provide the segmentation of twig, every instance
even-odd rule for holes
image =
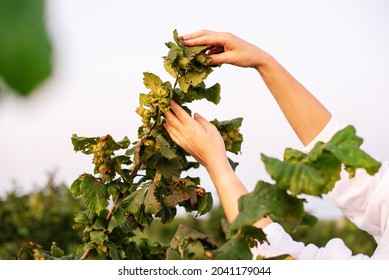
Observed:
[[[111,208],[110,209],[108,214],[106,218],[106,222],[107,220],[109,223],[112,218],[114,212],[122,196],[121,193],[118,193],[115,199]],[[130,175],[132,179],[136,177],[138,170],[139,172],[140,164],[139,164],[136,166],[135,167]]]

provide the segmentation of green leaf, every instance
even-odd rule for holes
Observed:
[[[239,200],[239,214],[232,224],[230,228],[233,233],[246,226],[251,226],[261,218],[270,215],[276,221],[283,223],[287,226],[294,227],[299,224],[305,213],[303,205],[305,199],[299,199],[290,195],[284,190],[263,181],[259,181],[253,192],[242,196]]]
[[[46,26],[45,17],[45,1],[41,0],[29,1],[31,0],[1,0],[0,17],[0,75],[8,85],[22,95],[26,96],[52,74],[52,47]]]
[[[203,51],[207,50],[208,46],[195,46],[193,47],[186,47],[184,50],[184,55],[185,57],[189,57],[193,58],[195,57],[202,52],[205,52]],[[204,63],[206,62],[205,60]]]
[[[80,178],[75,179],[71,185],[70,189],[73,194],[77,197],[77,196],[81,195],[81,190],[80,188],[81,182]]]
[[[176,188],[171,191],[171,193],[167,195],[163,198],[163,202],[167,207],[171,208],[176,207],[176,205],[185,201],[189,200],[193,200],[197,201],[197,197],[195,189],[186,190],[182,188]]]
[[[145,203],[145,211],[148,213],[152,214],[156,214],[161,210],[162,206],[160,202],[157,199],[155,195],[155,193],[157,185],[156,183],[150,183],[148,186],[147,192],[144,203]]]
[[[284,160],[292,163],[296,163],[301,161],[305,159],[307,156],[306,154],[300,151],[290,148],[286,148],[284,152]]]
[[[160,212],[156,215],[161,218],[161,222],[164,224],[171,222],[174,218],[176,216],[177,210],[174,206],[174,208],[170,208],[164,205],[162,205]]]
[[[92,224],[96,216],[95,212],[94,212],[90,210],[84,210],[86,211],[82,211],[76,214],[74,220],[75,222],[84,226],[91,224]]]
[[[80,186],[80,190],[81,190],[85,205],[89,209],[94,210],[98,214],[109,205],[108,204],[107,198],[109,195],[108,191],[104,184],[101,183],[92,176],[87,174],[82,176],[82,180]]]
[[[328,143],[324,144],[323,149],[330,152],[341,162],[345,165],[351,176],[352,176],[357,168],[364,168],[370,175],[374,175],[379,169],[382,164],[378,161],[377,161],[360,149],[361,144],[363,143],[363,139],[356,135],[356,129],[350,125],[337,132]]]
[[[200,84],[208,75],[208,73],[207,72],[187,71],[183,76],[179,76],[178,78],[178,82],[181,90],[185,93],[187,93],[189,88],[189,86],[194,86],[194,87]]]
[[[143,256],[142,252],[136,243],[132,241],[132,242],[125,246],[125,249],[126,259],[131,260],[141,260]]]
[[[197,197],[198,203],[197,209],[198,213],[198,215],[203,215],[207,213],[211,210],[213,205],[213,201],[212,194],[209,192],[208,192],[201,196],[199,196]]]
[[[110,243],[108,244],[109,254],[112,260],[121,260],[119,251],[115,245],[116,244]]]
[[[72,144],[75,151],[80,151],[84,153],[85,154],[91,154],[92,152],[92,145],[98,144],[97,143],[100,137],[79,137],[75,134],[73,134],[73,135],[71,138]]]
[[[114,212],[110,221],[108,225],[108,231],[111,232],[112,232],[112,230],[121,224],[126,218],[126,214],[122,207],[117,207]]]
[[[219,83],[217,83],[211,87],[207,89],[206,90],[205,94],[205,98],[209,101],[215,104],[215,105],[219,104],[219,103],[221,99],[220,93],[221,89],[221,87]]]
[[[105,231],[99,230],[95,230],[91,232],[90,231],[90,235],[91,241],[98,245],[103,245],[105,240],[106,236],[104,232]]]
[[[252,254],[245,241],[243,237],[241,236],[237,236],[229,240],[220,247],[217,251],[216,259],[219,260],[248,260],[252,259]]]
[[[267,171],[271,176],[272,179],[275,180],[277,185],[285,189],[290,190],[293,195],[297,195],[303,193],[317,196],[321,196],[321,195],[326,184],[326,182],[319,171],[308,165],[301,162],[294,163],[281,161],[277,159],[266,156],[262,154],[261,157]]]
[[[342,143],[337,145],[330,143],[326,144],[326,149],[332,153],[352,171],[358,168],[364,168],[370,175],[374,175],[380,168],[381,164],[366,153],[358,148],[351,144],[346,143]]]
[[[311,166],[320,172],[322,176],[326,181],[326,183],[322,191],[323,194],[325,194],[332,190],[335,184],[340,178],[341,167],[342,167],[341,163],[335,156],[328,152],[324,152],[319,156],[317,157],[315,161],[311,163]]]
[[[186,247],[191,244],[193,245],[197,243],[197,242],[201,242],[205,248],[216,248],[217,245],[213,238],[197,231],[192,228],[182,224],[180,224],[176,232],[169,245],[170,248],[174,249],[180,247]]]
[[[143,72],[144,76],[143,80],[145,87],[151,90],[157,90],[161,87],[163,82],[162,81],[158,76],[152,73],[147,72]]]
[[[156,141],[160,148],[159,147],[159,151],[165,158],[169,159],[172,159],[176,157],[176,153],[170,148],[170,145],[160,133],[156,138]]]
[[[134,214],[139,212],[140,211],[145,199],[145,195],[147,191],[147,185],[142,186],[142,187],[131,194],[126,198],[125,197],[125,201],[129,201],[130,203],[128,209],[127,209],[129,212]]]
[[[183,51],[180,47],[175,44],[171,42],[166,44],[170,49],[168,53],[167,57],[165,57],[165,61],[167,62],[167,65],[172,65],[176,62],[177,58],[179,58],[183,56]]]
[[[58,247],[56,246],[56,242],[52,242],[51,250],[50,252],[51,256],[52,256],[56,258],[62,258],[64,255],[64,251]]]
[[[155,167],[160,174],[166,178],[175,177],[180,177],[181,171],[182,173],[182,168],[183,168],[179,160],[175,158],[170,160],[169,160],[165,158],[160,158],[155,165]]]

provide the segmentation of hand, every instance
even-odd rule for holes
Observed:
[[[227,159],[224,141],[216,127],[198,114],[196,112],[193,118],[175,102],[171,100],[171,111],[167,111],[165,114],[166,123],[163,125],[173,140],[177,144],[190,154],[201,164],[206,168],[219,164],[223,161],[228,161]]]
[[[208,53],[212,64],[221,64],[225,63],[243,67],[250,67],[258,69],[269,56],[266,52],[255,46],[230,33],[209,31],[210,30],[204,30],[183,36],[184,43],[188,46],[192,46],[205,45],[209,46]]]

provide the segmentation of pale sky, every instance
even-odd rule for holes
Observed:
[[[305,0],[293,1],[256,0],[250,1],[155,1],[49,0],[47,11],[55,52],[55,74],[26,99],[7,93],[0,94],[0,185],[2,192],[9,190],[13,179],[26,191],[47,181],[47,172],[57,171],[57,181],[69,184],[83,172],[92,172],[91,157],[74,152],[70,139],[73,133],[83,136],[101,136],[110,134],[119,141],[126,135],[135,142],[141,119],[135,112],[138,102],[139,93],[146,91],[142,83],[143,71],[153,72],[164,80],[173,80],[164,70],[162,58],[169,51],[163,43],[172,40],[172,31],[176,28],[181,35],[203,29],[231,32],[257,45],[270,53],[316,96],[342,124],[353,124],[365,141],[363,148],[372,155],[382,160],[389,160],[388,96],[389,92],[389,2],[376,0],[314,1]],[[209,119],[225,120],[244,116],[242,131],[244,138],[241,155],[232,157],[241,163],[236,172],[248,189],[252,190],[258,180],[269,180],[260,160],[260,153],[281,158],[286,147],[302,147],[255,70],[224,65],[213,72],[206,81],[209,86],[216,82],[220,82],[222,100],[217,106],[203,102],[191,104],[190,108]],[[341,216],[328,199],[314,199],[308,206],[312,213],[322,218],[332,218]],[[203,187],[213,191],[213,186],[204,170],[192,174],[201,176]],[[214,200],[218,201],[215,191]]]

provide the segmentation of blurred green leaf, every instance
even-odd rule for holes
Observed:
[[[305,200],[294,197],[290,195],[284,190],[268,183],[259,180],[253,192],[243,195],[239,200],[239,214],[230,227],[231,231],[234,233],[245,226],[251,226],[261,218],[270,215],[272,219],[283,224],[285,226],[294,227],[298,225],[305,214],[303,203]]]
[[[229,240],[220,247],[217,251],[216,259],[219,260],[247,260],[252,259],[252,254],[245,241],[243,237],[241,236],[237,236]]]
[[[45,1],[41,0],[0,0],[0,75],[9,86],[21,95],[26,96],[49,76],[52,72],[52,46],[48,34],[45,22]]]
[[[301,162],[293,163],[279,160],[274,158],[268,157],[262,154],[261,157],[267,171],[271,176],[271,178],[277,182],[277,185],[285,189],[289,189],[293,195],[297,195],[301,193],[304,193],[317,196],[321,196],[324,187],[326,182],[319,171],[312,167],[306,164]]]

